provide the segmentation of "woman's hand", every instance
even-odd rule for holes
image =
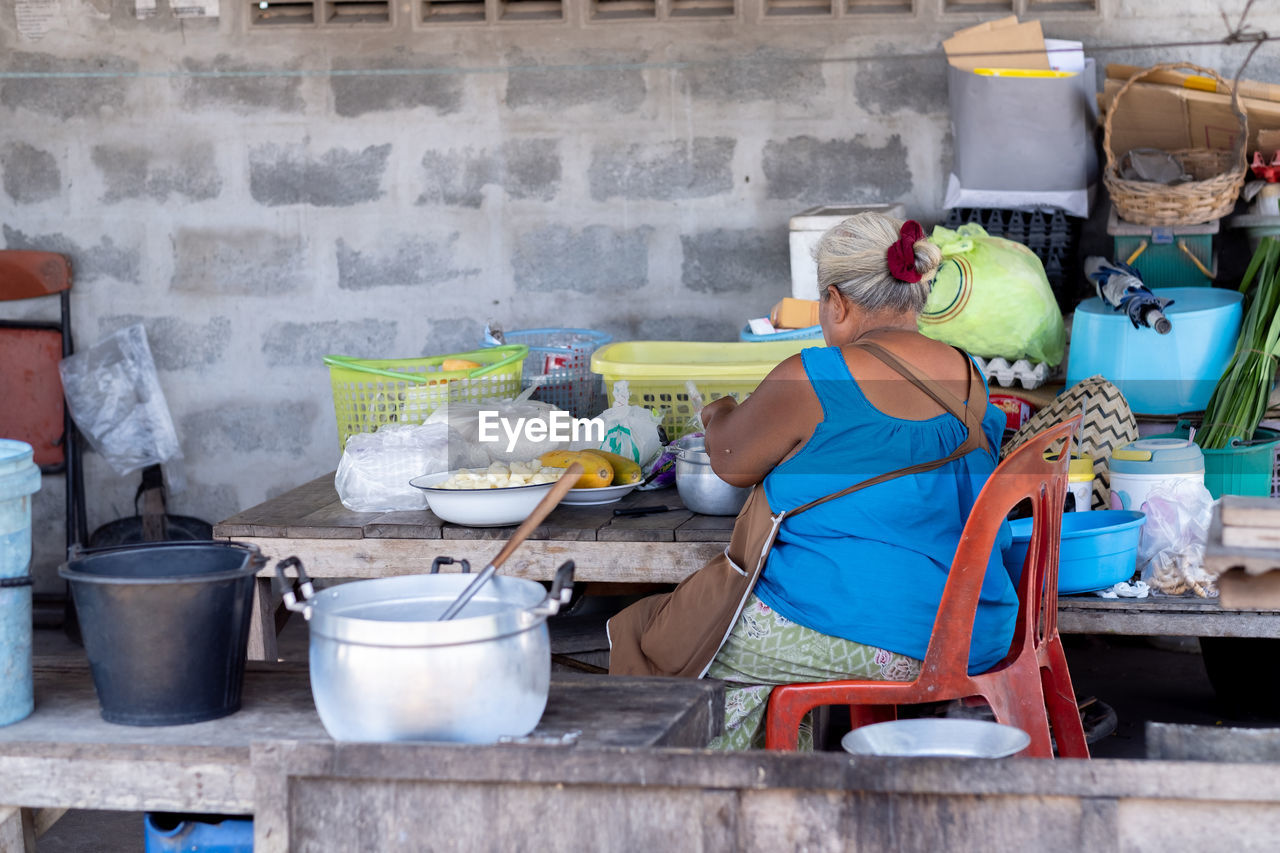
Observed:
[[[801,357],[797,354],[780,363],[740,405],[731,397],[720,398],[702,409],[706,447],[713,471],[721,478],[732,485],[743,487],[760,483],[770,471],[800,444],[808,439],[823,416],[821,406],[805,372]]]

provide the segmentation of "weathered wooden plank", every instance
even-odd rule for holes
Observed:
[[[68,809],[64,808],[45,808],[34,811],[33,822],[35,834],[37,838],[45,834],[58,821],[65,815]]]
[[[302,516],[287,526],[284,535],[299,538],[336,539],[353,539],[362,538],[364,526],[375,519],[378,514],[353,512],[345,507],[337,497],[335,492],[331,502]]]
[[[615,516],[597,532],[597,540],[604,542],[646,542],[663,543],[675,541],[675,530],[690,520],[694,514],[685,508],[662,513],[640,516]]]
[[[36,711],[28,719],[0,729],[0,802],[27,807],[59,807],[244,813],[254,811],[254,782],[247,770],[254,740],[305,738],[331,744],[315,710],[305,665],[250,665],[247,669],[242,710],[221,719],[183,726],[143,727],[113,725],[102,720],[86,664],[47,666],[36,667]],[[702,745],[719,730],[723,716],[723,695],[719,683],[711,681],[606,678],[557,673],[552,676],[545,714],[530,738],[541,742],[574,732],[578,746],[620,745],[631,749],[667,743]],[[392,754],[403,745],[383,745]]]
[[[268,577],[257,577],[255,584],[247,653],[248,660],[273,661],[278,660],[279,654],[277,640],[276,610],[272,590],[272,579]]]
[[[0,746],[0,798],[32,807],[83,808],[134,811],[188,811],[212,813],[249,813],[253,811],[253,779],[249,771],[247,749],[233,761],[221,757],[202,761],[193,750],[185,761],[151,760],[134,753],[142,751],[142,747],[115,747],[107,757],[81,747],[81,754],[69,757],[49,756],[50,749],[42,749],[39,754],[23,756],[11,755],[9,746]]]
[[[424,744],[291,743],[281,740],[268,745],[275,759],[268,765],[290,774],[294,771],[288,748],[301,745],[311,757],[300,772],[311,775],[321,770],[330,777],[409,781],[515,783],[551,781],[567,785],[635,785],[691,788],[837,790],[909,794],[948,794],[964,796],[1015,796],[1130,797],[1175,801],[1200,799],[1244,803],[1269,803],[1280,809],[1280,777],[1270,765],[1177,761],[1004,759],[999,761],[946,758],[895,758],[826,753],[803,754],[760,751],[729,753],[690,749],[638,749],[530,744],[479,746]],[[255,770],[265,744],[253,743]]]
[[[1219,510],[1224,528],[1241,527],[1274,529],[1280,526],[1280,499],[1265,497],[1255,497],[1235,495],[1224,495],[1219,505]]]
[[[22,808],[0,806],[0,853],[36,853],[35,834],[30,812]]]
[[[1272,728],[1252,729],[1163,723],[1147,721],[1144,738],[1147,758],[1158,760],[1193,761],[1240,763],[1268,763],[1273,765],[1280,760],[1280,729]]]
[[[1127,635],[1212,636],[1237,637],[1280,637],[1280,611],[1223,610],[1214,599],[1186,601],[1172,596],[1143,600],[1098,600],[1089,602],[1074,598],[1059,598],[1059,631],[1064,634],[1087,633]]]
[[[442,540],[472,542],[504,542],[512,536],[519,524],[488,527],[474,527],[446,522],[441,527]],[[538,526],[531,532],[529,539],[543,540],[547,538],[547,527],[545,522]],[[495,553],[499,550],[499,546],[490,546]]]
[[[363,531],[366,538],[437,539],[441,538],[441,529],[443,522],[429,510],[418,510],[383,513],[364,525]]]
[[[1260,574],[1249,574],[1241,569],[1229,569],[1218,576],[1219,601],[1224,608],[1241,609],[1259,608],[1272,609],[1280,608],[1280,571],[1273,571]]]
[[[1204,564],[1207,570],[1219,574],[1234,568],[1242,569],[1249,574],[1261,574],[1280,569],[1280,549],[1245,549],[1223,545],[1223,528],[1220,507],[1215,506],[1205,548]]]
[[[707,560],[724,549],[723,543],[647,543],[591,542],[564,540],[527,540],[502,567],[502,574],[536,580],[552,580],[555,568],[565,559],[575,559],[577,580],[628,583],[676,583],[705,564]],[[241,540],[257,545],[272,561],[295,555],[301,558],[308,573],[315,577],[370,578],[429,572],[432,559],[438,555],[466,558],[475,567],[484,566],[499,548],[495,540],[401,540],[389,539],[325,540],[247,537]],[[268,576],[269,567],[259,574]],[[441,571],[457,570],[455,565]]]
[[[285,493],[241,512],[224,521],[214,525],[213,535],[217,538],[233,538],[245,536],[283,536],[288,526],[303,517],[327,505],[338,498],[333,483],[334,472],[330,472]]]
[[[677,542],[718,542],[727,544],[730,540],[736,517],[732,516],[713,516],[695,515],[675,529],[675,538]]]
[[[615,503],[599,506],[577,506],[561,504],[548,517],[545,524],[545,539],[593,541],[597,539],[597,530],[611,521],[613,517],[613,510],[620,505],[621,501]]]
[[[1259,527],[1239,527],[1223,526],[1222,531],[1222,544],[1224,548],[1236,548],[1253,550],[1260,549],[1275,551],[1280,550],[1280,527],[1269,528]]]

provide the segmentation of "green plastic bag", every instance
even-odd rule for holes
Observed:
[[[930,236],[945,256],[918,324],[923,335],[960,347],[972,355],[987,358],[1002,357],[1010,361],[1021,359],[1057,365],[1064,359],[1065,329],[1061,314],[1039,258],[1028,248],[1014,241],[988,235],[980,225],[971,222],[953,230],[937,225]]]

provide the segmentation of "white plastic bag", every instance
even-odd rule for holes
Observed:
[[[663,420],[661,415],[641,406],[629,405],[629,386],[624,379],[613,384],[613,405],[596,417],[603,422],[604,432],[603,441],[592,443],[574,444],[573,449],[597,448],[612,452],[633,460],[643,467],[657,458],[663,449],[657,426]]]
[[[1207,488],[1201,483],[1183,479],[1162,482],[1150,491],[1140,508],[1147,516],[1142,532],[1138,553],[1138,563],[1142,579],[1155,591],[1173,595],[1193,592],[1200,597],[1215,597],[1217,593],[1215,578],[1204,570],[1204,554],[1214,501]]]
[[[117,331],[89,349],[78,352],[60,362],[59,369],[68,408],[76,425],[95,451],[101,455],[118,475],[122,475],[178,458],[181,454],[177,435],[164,394],[161,388],[143,324],[136,324]]]
[[[360,512],[385,512],[427,509],[426,495],[408,482],[418,476],[466,467],[488,465],[485,455],[469,445],[445,424],[420,425],[385,426],[372,433],[361,433],[349,437],[335,476],[335,486],[342,504],[349,510]]]
[[[463,441],[479,449],[488,457],[485,463],[523,461],[537,458],[544,453],[569,447],[572,435],[572,419],[569,414],[548,403],[526,399],[479,402],[453,401],[437,409],[426,418],[424,424],[443,423],[453,429]],[[536,437],[541,427],[535,427],[536,422],[546,425],[543,439]],[[561,432],[566,436],[563,440],[551,436],[552,429]]]

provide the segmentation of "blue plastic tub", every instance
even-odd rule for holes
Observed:
[[[1161,336],[1148,327],[1134,328],[1126,315],[1113,311],[1096,297],[1083,301],[1074,313],[1066,379],[1068,387],[1098,373],[1118,387],[1135,413],[1165,415],[1203,410],[1233,353],[1242,323],[1242,294],[1229,289],[1191,288],[1162,288],[1157,295],[1175,300],[1165,311],[1173,326],[1171,333]]]
[[[745,342],[763,342],[785,340],[802,340],[811,339],[821,343],[823,336],[821,325],[816,325],[800,329],[784,330],[764,335],[753,333],[748,324],[740,331],[740,341]]]
[[[1145,514],[1139,511],[1119,510],[1065,513],[1063,517],[1060,554],[1058,590],[1060,594],[1073,594],[1100,590],[1129,579],[1136,569],[1137,551]],[[1031,535],[1032,518],[1012,520],[1013,543],[1004,554],[1004,564],[1014,579],[1020,577]]]

